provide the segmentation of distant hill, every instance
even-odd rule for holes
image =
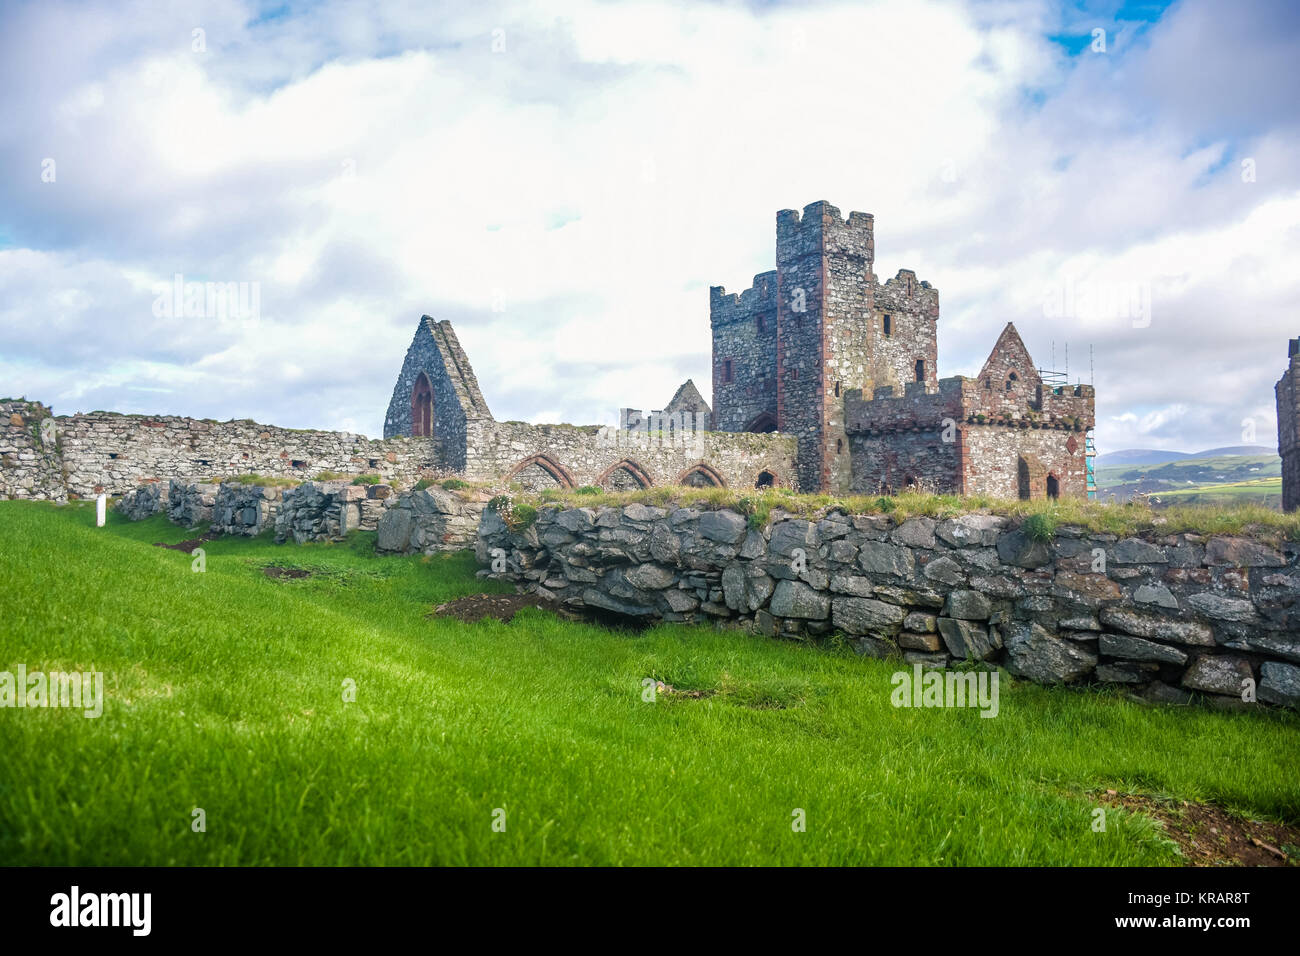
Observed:
[[[1231,456],[1264,456],[1276,454],[1276,449],[1268,446],[1250,445],[1228,446],[1191,453],[1151,449],[1127,449],[1096,456],[1095,467],[1105,467],[1127,465],[1157,465],[1185,459],[1211,458]]]
[[[1276,447],[1255,445],[1241,445],[1239,446],[1228,446],[1201,451],[1189,456],[1195,458],[1208,458],[1234,456],[1276,456],[1277,452]]]
[[[1139,463],[1101,464],[1095,469],[1099,499],[1125,501],[1136,495],[1151,495],[1153,504],[1158,497],[1165,503],[1200,501],[1252,500],[1269,507],[1280,507],[1281,460],[1276,453],[1263,446],[1233,446],[1199,452],[1194,455],[1164,452],[1158,454],[1179,454],[1176,459],[1146,464]],[[1129,450],[1136,455],[1141,450]]]

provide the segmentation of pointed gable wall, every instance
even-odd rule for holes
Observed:
[[[670,415],[679,412],[691,412],[698,428],[706,430],[710,428],[711,410],[709,404],[705,401],[692,380],[688,379],[678,389],[669,403],[664,409],[665,413]]]
[[[1042,381],[1035,368],[1033,360],[1013,324],[1007,323],[978,376],[974,412],[991,417],[1024,417],[1029,410],[1038,406]]]
[[[433,434],[430,439],[435,444],[435,457],[444,468],[459,470],[465,467],[467,422],[471,420],[491,420],[492,416],[483,398],[471,366],[449,321],[437,321],[426,315],[421,318],[398,377],[386,415],[384,432],[385,438],[413,434],[412,397],[421,374],[428,378],[433,394]]]

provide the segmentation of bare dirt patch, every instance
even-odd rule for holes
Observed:
[[[555,604],[533,594],[474,594],[437,606],[429,616],[451,617],[467,623],[472,623],[488,618],[508,622],[524,607],[536,607],[554,611],[559,610]]]
[[[187,554],[191,554],[194,550],[204,543],[213,540],[217,536],[210,534],[206,534],[197,538],[188,540],[175,544],[168,544],[160,542],[154,544],[154,546],[168,549],[181,551]]]
[[[1167,834],[1179,847],[1189,866],[1300,866],[1300,827],[1245,819],[1216,806],[1177,800],[1162,800],[1142,795],[1121,795],[1112,789],[1095,795],[1103,805],[1120,808],[1154,818],[1160,822]]]
[[[264,574],[268,577],[274,579],[297,579],[310,577],[313,573],[306,569],[300,568],[273,566],[267,566],[262,569]]]

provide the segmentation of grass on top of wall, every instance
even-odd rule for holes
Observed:
[[[265,476],[252,473],[230,476],[217,476],[209,479],[204,483],[215,484],[234,484],[248,486],[257,486],[281,488],[295,488],[302,484],[304,480],[280,476]]]
[[[1269,540],[1300,540],[1300,512],[1287,514],[1248,503],[1176,506],[1157,510],[1140,503],[1119,504],[1072,498],[1027,501],[999,499],[987,496],[963,496],[908,492],[887,496],[841,496],[795,493],[788,489],[747,489],[662,486],[635,491],[615,492],[588,486],[576,489],[548,489],[537,493],[517,491],[510,496],[513,504],[524,503],[537,507],[552,505],[564,507],[619,507],[634,503],[653,505],[735,510],[751,517],[751,527],[764,527],[778,510],[797,517],[816,518],[836,510],[849,514],[887,514],[899,520],[917,516],[941,518],[974,512],[1002,515],[1022,521],[1036,515],[1039,528],[1079,527],[1091,532],[1128,536],[1147,530],[1163,533],[1244,534]]]
[[[297,545],[228,536],[203,543],[205,571],[194,571],[196,556],[153,546],[194,535],[157,517],[131,524],[115,514],[96,529],[94,505],[0,502],[0,670],[102,671],[106,700],[99,719],[63,708],[0,708],[0,860],[12,865],[627,864],[1182,865],[1184,857],[1151,817],[1106,807],[1104,833],[1094,829],[1100,791],[1209,802],[1255,819],[1300,822],[1300,714],[1144,707],[1113,690],[1047,688],[1002,677],[996,718],[965,708],[898,708],[891,704],[897,662],[863,658],[833,641],[805,644],[681,624],[621,633],[526,608],[511,622],[468,623],[430,613],[443,602],[504,585],[475,578],[472,556],[376,557],[373,534],[356,533],[346,543]],[[678,690],[645,700],[646,679],[658,679]],[[303,569],[307,577],[269,577],[270,567]],[[192,829],[195,807],[205,811],[206,831]],[[355,702],[343,701],[343,681],[355,682]],[[806,831],[792,829],[795,810],[805,814]]]

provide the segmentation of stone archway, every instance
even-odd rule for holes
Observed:
[[[755,488],[759,489],[779,487],[781,484],[779,477],[775,472],[769,469],[765,469],[759,472],[755,482]]]
[[[1060,492],[1059,481],[1055,475],[1048,474],[1046,481],[1046,494],[1048,498],[1055,499],[1059,498]]]
[[[630,459],[623,459],[605,470],[596,481],[597,486],[613,491],[623,491],[645,489],[653,486],[653,482],[644,469],[636,462]]]
[[[706,463],[700,462],[687,468],[678,476],[677,484],[692,487],[727,487],[726,481],[718,471]]]
[[[429,377],[422,371],[417,377],[412,389],[411,404],[412,408],[411,421],[411,435],[419,437],[431,437],[434,432],[434,415],[433,392]]]
[[[574,481],[568,471],[546,454],[537,454],[525,459],[517,464],[509,473],[508,481],[521,483],[527,490],[538,491],[550,487],[569,489],[574,488]]]
[[[764,411],[758,415],[747,424],[743,431],[753,433],[768,433],[777,431],[777,419],[770,411]]]

